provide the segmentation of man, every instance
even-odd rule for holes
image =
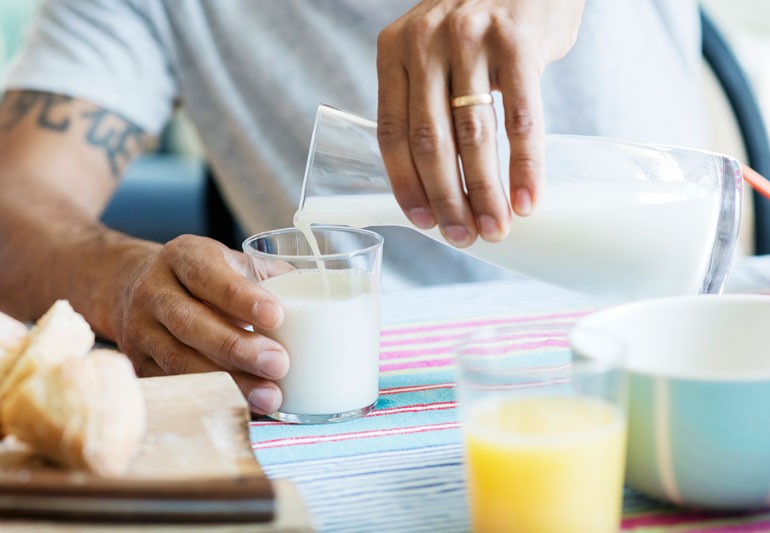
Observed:
[[[249,232],[290,225],[297,201],[314,112],[320,101],[366,116],[378,116],[380,147],[399,203],[417,227],[438,225],[449,242],[463,248],[478,237],[499,241],[517,216],[526,216],[536,208],[543,177],[543,137],[544,131],[595,134],[691,145],[703,142],[697,83],[699,48],[696,2],[624,2],[592,0],[583,14],[583,0],[446,0],[363,2],[356,0],[294,1],[52,0],[47,3],[9,80],[0,116],[0,309],[25,320],[39,316],[56,298],[68,298],[101,336],[114,340],[143,376],[229,369],[257,413],[272,412],[280,403],[280,391],[273,381],[286,373],[290,358],[279,344],[240,327],[252,323],[268,329],[281,324],[282,310],[272,296],[246,280],[241,255],[209,239],[184,235],[163,246],[134,239],[101,226],[97,221],[126,166],[152,142],[177,104],[184,105],[199,133],[230,208]],[[449,249],[409,234],[388,230],[384,272],[386,287],[486,278],[500,274]],[[512,157],[499,168],[495,141],[496,122],[504,128]],[[500,173],[510,176],[511,204],[502,192]],[[494,107],[489,102],[490,90],[502,95]]]

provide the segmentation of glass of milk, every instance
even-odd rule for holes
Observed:
[[[290,367],[287,376],[278,382],[283,394],[283,401],[278,411],[269,415],[278,420],[295,423],[325,423],[342,421],[362,416],[370,412],[377,402],[379,387],[380,284],[383,238],[373,231],[336,226],[304,228],[309,240],[300,229],[290,228],[264,232],[246,239],[243,244],[249,267],[249,277],[276,297],[282,304],[285,315],[284,323],[276,330],[259,332],[281,343],[289,353]]]
[[[464,339],[456,346],[458,369],[457,387],[459,411],[466,454],[466,470],[473,531],[542,531],[611,533],[620,528],[626,445],[626,422],[622,368],[623,344],[609,337],[604,337],[606,357],[601,360],[573,359],[564,339],[564,331],[552,326],[538,327],[524,326],[483,328]]]

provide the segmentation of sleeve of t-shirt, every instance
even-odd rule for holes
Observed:
[[[158,36],[149,16],[136,4],[128,0],[48,0],[42,7],[26,38],[24,45],[6,79],[5,88],[43,91],[67,95],[90,102],[122,116],[152,134],[158,134],[171,115],[177,88],[166,49]]]

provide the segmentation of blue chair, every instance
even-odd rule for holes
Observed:
[[[728,43],[707,13],[701,8],[702,52],[704,59],[715,75],[730,105],[739,128],[747,159],[746,163],[764,176],[770,177],[770,143],[762,111],[752,90],[750,82]],[[755,223],[754,251],[757,255],[770,253],[770,201],[754,191],[753,195]]]

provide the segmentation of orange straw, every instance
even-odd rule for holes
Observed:
[[[743,177],[751,186],[754,190],[765,198],[770,199],[770,181],[749,167],[742,164]]]

